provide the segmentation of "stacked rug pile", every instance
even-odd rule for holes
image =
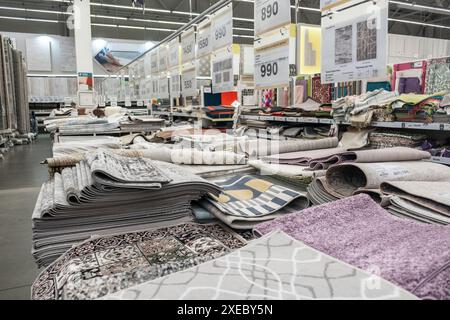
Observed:
[[[221,221],[234,229],[250,229],[254,226],[262,221],[267,221],[288,213],[304,209],[310,205],[305,193],[299,192],[267,176],[261,176],[246,174],[240,174],[229,177],[224,177],[219,179],[215,179],[214,183],[221,187],[222,193],[218,196],[211,195],[207,200],[201,200],[200,205]]]
[[[269,222],[265,222],[257,226],[254,231],[258,234],[269,235],[275,230],[282,230],[292,237],[321,252],[378,276],[406,290],[419,298],[428,299],[450,299],[450,288],[448,281],[450,274],[449,262],[450,258],[450,229],[444,226],[425,224],[398,218],[390,214],[378,205],[368,196],[362,194],[327,204],[306,209],[300,212],[284,216]]]
[[[39,266],[46,265],[54,260],[76,243],[88,238],[93,234],[105,234],[133,231],[137,229],[149,228],[182,220],[190,219],[191,201],[200,199],[203,195],[210,194],[217,195],[221,192],[218,186],[184,170],[174,164],[133,157],[124,157],[101,150],[98,150],[73,167],[63,169],[61,174],[55,173],[54,177],[43,184],[33,213],[33,254]]]
[[[173,226],[128,233],[105,236],[96,236],[71,248],[52,264],[43,270],[32,286],[32,299],[45,300],[52,300],[95,299],[141,283],[161,277],[171,273],[183,270],[209,260],[219,257],[245,245],[246,241],[232,231],[218,224],[206,224],[184,223]]]
[[[381,191],[384,196],[389,197],[388,211],[395,215],[402,217],[407,217],[427,223],[433,223],[446,225],[450,224],[450,180],[445,181],[395,181],[385,182],[381,184]]]

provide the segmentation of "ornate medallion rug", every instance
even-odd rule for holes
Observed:
[[[276,230],[282,230],[298,240],[314,248],[352,265],[366,270],[370,269],[375,271],[383,278],[409,291],[418,297],[426,299],[450,299],[450,227],[437,225],[426,224],[406,219],[397,218],[378,205],[366,193],[354,196],[322,205],[313,207],[266,222],[262,223],[255,228],[254,232],[261,235],[270,233]]]
[[[222,299],[226,300],[237,299],[241,300],[250,299],[402,299],[417,299],[413,295],[385,280],[326,255],[292,238],[281,231],[275,231],[259,239],[252,241],[248,245],[229,254],[216,259],[164,277],[150,281],[104,297],[103,299],[193,299],[199,300]]]
[[[187,268],[223,255],[246,244],[245,240],[235,233],[219,224],[201,224],[188,223],[175,226],[152,230],[99,237],[94,237],[72,248],[42,272],[32,286],[32,299],[95,299],[138,284]]]
[[[237,175],[226,180],[218,181],[213,181],[222,188],[222,192],[218,197],[211,195],[212,199],[209,199],[217,208],[226,214],[235,216],[246,217],[259,217],[271,214],[281,209],[295,199],[302,197],[308,202],[304,194],[264,179],[264,177],[253,175]]]

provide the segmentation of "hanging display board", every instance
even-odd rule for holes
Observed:
[[[320,0],[320,8],[322,12],[327,11],[335,10],[339,9],[343,7],[347,7],[354,4],[358,1],[359,2],[361,2],[361,0]]]
[[[58,40],[60,52],[61,70],[62,71],[67,72],[71,72],[76,71],[76,57],[74,53],[75,51],[75,45],[74,38],[70,37],[59,37]]]
[[[169,68],[174,68],[179,66],[180,48],[179,38],[178,37],[170,41],[168,46],[169,54],[168,64]]]
[[[146,53],[144,57],[144,74],[145,76],[149,76],[151,73],[151,55],[150,53]]]
[[[197,41],[197,49],[196,53],[198,58],[202,57],[211,53],[212,49],[211,34],[210,22],[208,20],[208,23],[203,26],[199,26],[198,30]]]
[[[298,63],[299,69],[299,74],[303,75],[312,74],[316,74],[321,72],[321,28],[313,26],[298,25],[298,35],[299,59]]]
[[[45,38],[37,37],[32,38],[26,38],[26,46],[27,66],[29,71],[45,71],[52,72],[51,51],[51,45],[50,41]]]
[[[157,74],[159,70],[158,65],[158,50],[154,50],[152,51],[151,52],[151,74]]]
[[[334,12],[329,16],[322,17],[321,23],[322,29],[321,70],[322,74],[321,79],[323,83],[328,83],[366,79],[386,76],[387,54],[387,28],[388,6],[387,0],[377,0],[375,4],[371,1],[343,9],[340,11]]]
[[[212,50],[216,50],[222,48],[226,46],[232,45],[233,39],[233,16],[231,3],[223,8],[213,15],[211,25],[211,32]]]
[[[164,99],[168,99],[169,97],[169,83],[168,79],[166,75],[162,75],[159,79],[159,98]]]
[[[191,71],[183,72],[182,77],[182,84],[181,82],[182,88],[182,95],[185,97],[192,96],[196,96],[197,94],[197,90],[196,75],[195,70],[189,70]]]
[[[159,78],[155,76],[152,76],[151,81],[151,90],[152,98],[157,98],[159,95]]]
[[[165,72],[167,69],[167,63],[168,49],[166,45],[161,45],[158,49],[159,63],[158,68],[159,66],[159,72]]]
[[[216,57],[212,58],[212,89],[213,93],[216,93],[232,91],[234,90],[234,85],[233,62],[233,53],[228,53],[224,55],[219,55]]]
[[[254,9],[254,19],[255,37],[263,33],[271,30],[285,25],[291,23],[291,7],[290,0],[255,0]]]
[[[180,95],[181,91],[181,78],[179,73],[177,72],[175,73],[171,73],[170,82],[170,92],[172,96],[173,97],[177,97]]]
[[[187,62],[189,62],[195,59],[195,35],[194,30],[192,27],[190,30],[182,34],[181,39],[181,49],[182,59],[181,59],[183,64]]]
[[[289,44],[285,44],[279,46],[261,51],[255,53],[255,66],[254,79],[256,89],[261,89],[269,87],[285,86],[289,85]]]

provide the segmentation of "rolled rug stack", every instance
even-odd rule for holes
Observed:
[[[141,158],[125,157],[102,150],[98,150],[73,167],[63,169],[61,173],[55,173],[54,177],[43,184],[32,216],[33,224],[33,254],[39,266],[47,265],[75,244],[88,238],[93,234],[108,234],[122,232],[128,232],[170,224],[191,219],[191,201],[200,199],[205,194],[219,195],[220,187],[182,169],[178,165]]]

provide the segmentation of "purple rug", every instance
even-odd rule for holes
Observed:
[[[396,284],[420,298],[429,299],[450,299],[450,228],[445,226],[431,225],[394,217],[374,202],[368,195],[361,194],[355,196],[307,209],[258,225],[254,230],[256,234],[266,234],[276,229],[280,229],[297,239],[316,249],[355,266],[377,274],[383,278]]]

